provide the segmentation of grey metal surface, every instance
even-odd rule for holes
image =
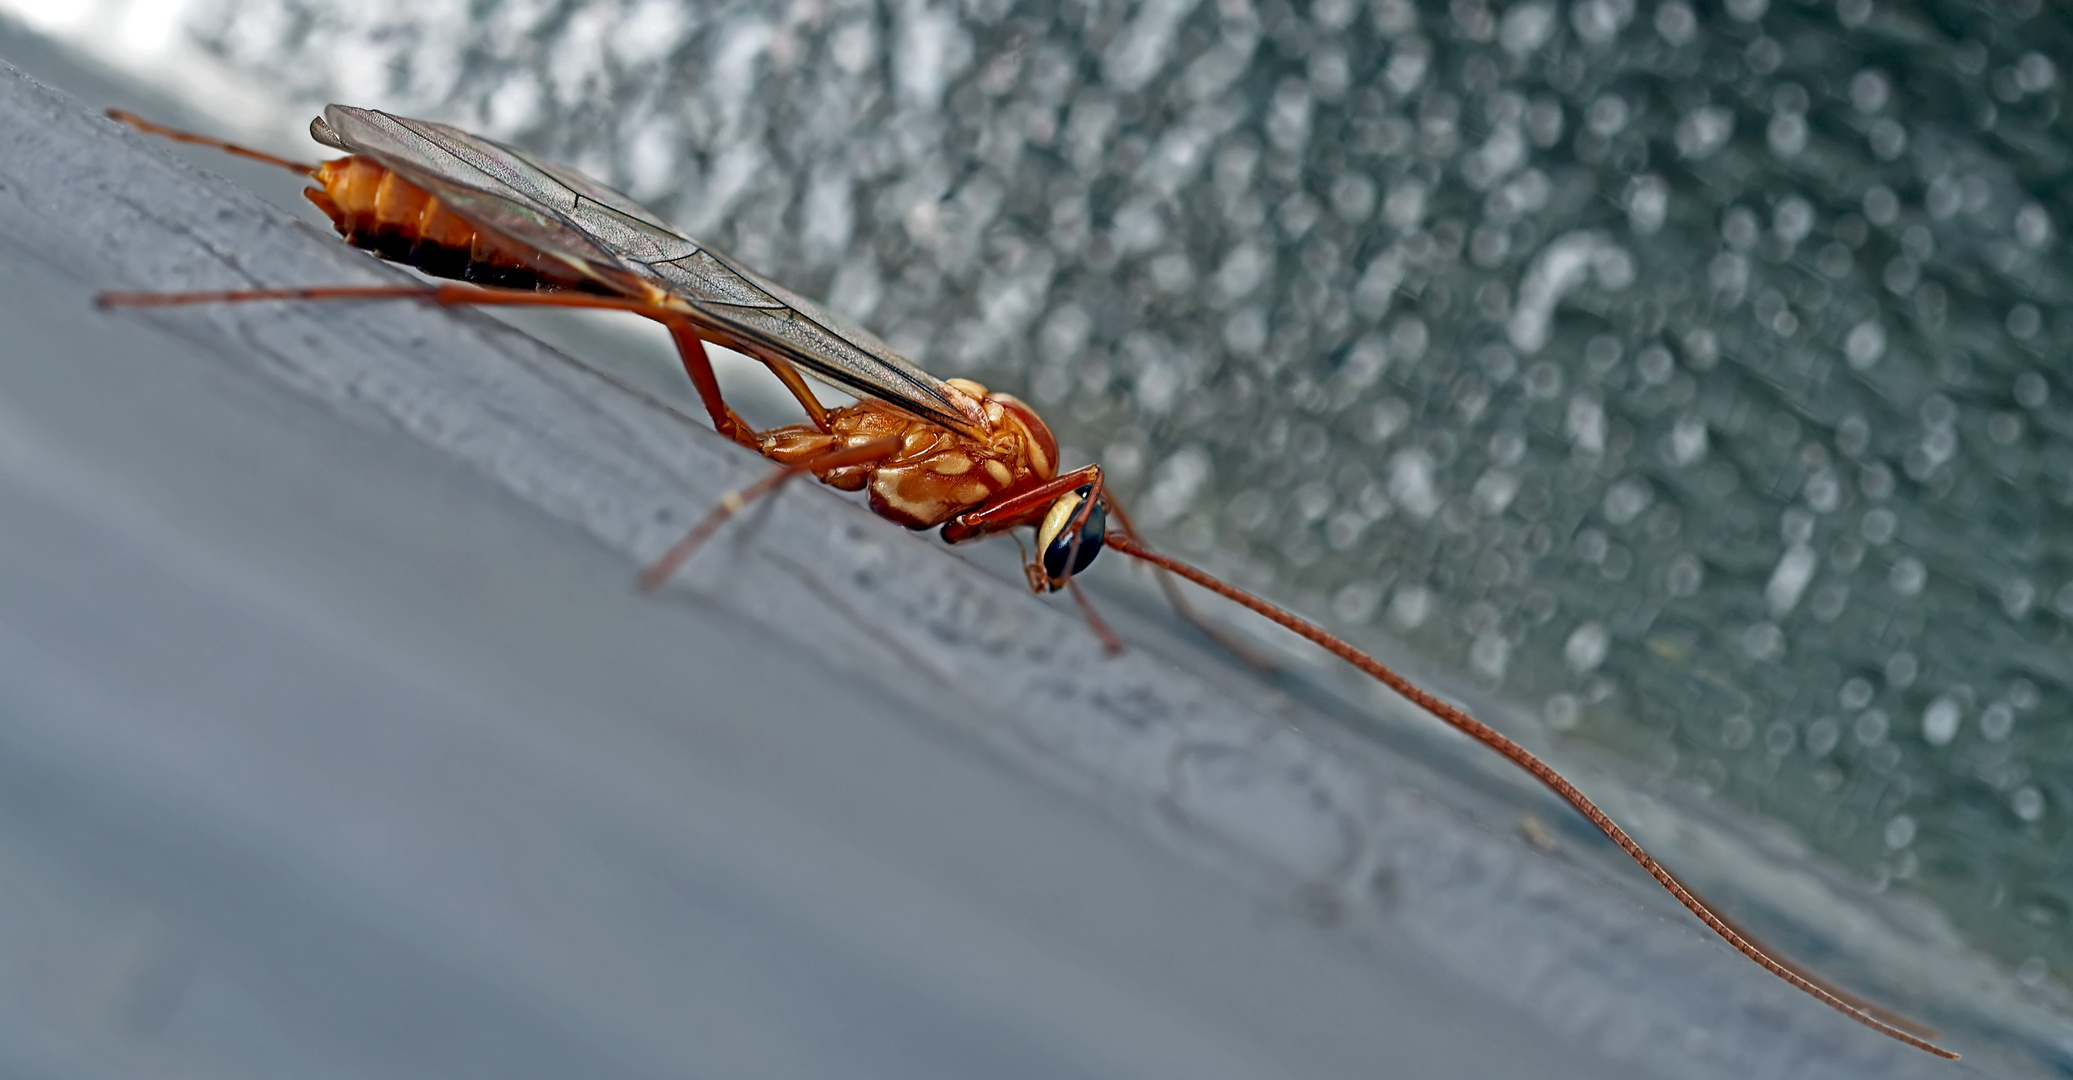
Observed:
[[[933,371],[1015,388],[1049,417],[1070,461],[1098,457],[1153,537],[1373,648],[1408,651],[1669,789],[1773,823],[1862,881],[1934,905],[1971,945],[2000,959],[2002,982],[2073,1029],[2073,877],[2062,872],[2073,748],[2054,721],[2073,707],[2073,554],[2064,541],[2073,455],[2062,356],[2073,343],[2063,164],[2073,143],[2070,9],[2038,0],[1632,1],[1626,0],[1070,0],[905,1],[553,0],[497,5],[231,0],[176,4],[0,2],[206,113],[204,128],[301,150],[308,116],[334,100],[446,121],[605,178],[760,271],[874,328]]]
[[[12,74],[0,81],[0,529],[0,1063],[20,1075],[1560,1076],[1954,1075],[1818,1007],[1737,958],[1576,833],[1545,853],[1511,831],[1523,808],[1551,816],[1547,802],[1393,755],[1245,679],[1186,662],[1192,654],[1131,619],[1132,652],[1109,659],[1073,614],[821,490],[792,490],[703,552],[664,599],[634,596],[632,571],[761,464],[669,410],[481,316],[400,305],[252,306],[109,315],[88,307],[96,289],[390,281],[394,273]],[[1944,1015],[1985,1039],[1988,1064],[2038,1075],[2033,1039]]]

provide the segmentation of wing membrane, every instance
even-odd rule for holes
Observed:
[[[514,148],[441,124],[331,104],[316,135],[327,144],[371,158],[439,196],[452,211],[479,226],[563,260],[578,271],[631,293],[641,284],[661,289],[687,306],[687,314],[723,343],[763,357],[792,363],[845,390],[874,397],[956,429],[970,429],[973,419],[956,403],[963,398],[862,328],[733,263],[730,259],[677,232],[631,199],[569,169],[538,160]]]

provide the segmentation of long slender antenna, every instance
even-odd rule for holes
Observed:
[[[211,137],[163,126],[144,119],[126,110],[111,108],[105,111],[108,117],[143,132],[178,142],[211,147],[233,155],[275,166],[307,176],[315,176],[317,166],[286,159]]]
[[[1162,592],[1177,616],[1200,631],[1214,643],[1259,673],[1270,674],[1279,670],[1280,664],[1268,651],[1226,628],[1194,607],[1168,573],[1155,571],[1155,577]],[[1122,531],[1141,542],[1141,535],[1125,508],[1112,492],[1104,492],[1109,509],[1115,516]]]
[[[1111,532],[1104,540],[1109,547],[1173,573],[1241,605],[1330,651],[1428,712],[1513,761],[1569,803],[1632,858],[1667,891],[1726,942],[1777,977],[1862,1024],[1892,1038],[1942,1058],[1955,1060],[1960,1056],[1871,1014],[1795,971],[1748,940],[1670,874],[1597,805],[1547,763],[1495,729],[1420,688],[1390,668],[1319,627],[1193,567],[1147,549],[1121,532]]]

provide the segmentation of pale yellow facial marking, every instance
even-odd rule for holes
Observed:
[[[963,454],[949,453],[940,455],[931,460],[928,467],[935,473],[948,476],[960,475],[970,471],[974,464],[969,456]]]
[[[984,461],[984,466],[989,475],[999,484],[1004,487],[1011,483],[1013,478],[1012,474],[1008,467],[996,459],[989,458]]]
[[[1070,523],[1071,519],[1081,500],[1081,496],[1076,492],[1060,497],[1053,503],[1037,533],[1036,543],[1038,552],[1045,552]]]

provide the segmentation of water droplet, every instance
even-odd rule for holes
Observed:
[[[1610,638],[1604,626],[1594,621],[1579,626],[1570,634],[1564,649],[1565,661],[1571,670],[1579,674],[1586,674],[1596,669],[1605,659],[1609,651]]]
[[[1850,82],[1849,92],[1852,103],[1857,110],[1868,113],[1876,112],[1884,108],[1890,98],[1890,84],[1882,73],[1873,69],[1866,69],[1856,74]]]
[[[1922,720],[1922,731],[1924,739],[1932,746],[1941,747],[1949,744],[1957,735],[1962,719],[1962,712],[1958,703],[1947,697],[1939,697],[1925,710]]]
[[[1781,200],[1773,212],[1773,231],[1789,244],[1797,244],[1812,231],[1814,224],[1814,212],[1811,204],[1801,197],[1794,195]]]
[[[1646,510],[1653,500],[1653,491],[1645,480],[1635,477],[1628,477],[1617,482],[1608,489],[1603,502],[1603,511],[1607,520],[1613,525],[1627,525]]]
[[[1860,527],[1860,533],[1868,543],[1882,545],[1892,540],[1897,530],[1897,518],[1891,511],[1884,508],[1876,508],[1866,513]],[[1899,572],[1897,565],[1894,572]]]
[[[2012,732],[2014,720],[2014,710],[2006,702],[1996,702],[1983,711],[1980,721],[1981,736],[1991,743],[2005,741]]]
[[[2010,334],[2020,340],[2029,340],[2037,334],[2042,324],[2041,314],[2034,305],[2023,303],[2011,309],[2005,321],[2005,325]]]
[[[1888,685],[1896,689],[1904,689],[1912,685],[1918,676],[1920,668],[1918,659],[1911,651],[1901,650],[1890,655],[1885,665],[1885,677]]]
[[[1840,740],[1841,726],[1834,717],[1822,716],[1809,725],[1806,738],[1806,745],[1809,755],[1816,758],[1823,757],[1833,750]]]
[[[1403,629],[1414,629],[1422,625],[1430,614],[1433,599],[1430,590],[1416,584],[1406,584],[1399,587],[1392,596],[1389,611],[1391,619]]]
[[[1886,332],[1877,320],[1868,319],[1860,322],[1851,329],[1845,340],[1845,355],[1851,367],[1860,370],[1868,369],[1885,354],[1887,343]]]
[[[1341,588],[1332,596],[1333,614],[1345,623],[1363,624],[1371,619],[1381,600],[1382,588],[1372,581],[1358,581]]]
[[[1785,655],[1786,641],[1782,630],[1772,623],[1762,622],[1751,625],[1744,631],[1742,642],[1744,650],[1752,659],[1762,661],[1775,661]]]
[[[1510,649],[1510,643],[1499,633],[1492,631],[1480,634],[1474,640],[1470,649],[1470,663],[1477,672],[1492,680],[1502,680],[1507,668]]]
[[[1873,185],[1866,192],[1863,198],[1865,216],[1874,224],[1882,227],[1890,225],[1897,219],[1900,207],[1898,199],[1892,190],[1883,185]]]
[[[2046,210],[2038,203],[2027,203],[2019,210],[2014,220],[2014,229],[2019,243],[2026,248],[2039,249],[2049,242],[2052,230],[2050,218]]]
[[[2032,51],[2023,55],[2016,64],[2016,82],[2026,94],[2040,94],[2052,88],[2056,82],[2056,68],[2051,59],[2041,53]]]
[[[2043,377],[2034,371],[2026,371],[2017,377],[2014,384],[2014,392],[2017,402],[2025,408],[2035,409],[2040,407],[2048,400],[2049,386]]]
[[[1690,43],[1697,36],[1697,20],[1693,9],[1681,0],[1667,0],[1656,8],[1654,25],[1657,32],[1666,42],[1674,46],[1680,46]]]
[[[1674,136],[1675,143],[1681,155],[1689,160],[1703,160],[1718,151],[1733,134],[1735,118],[1733,112],[1721,106],[1703,106],[1687,114],[1678,124]]]
[[[2007,582],[2001,590],[2001,600],[2005,612],[2011,620],[2021,621],[2029,614],[2036,600],[2036,589],[2032,582],[2021,577]]]

